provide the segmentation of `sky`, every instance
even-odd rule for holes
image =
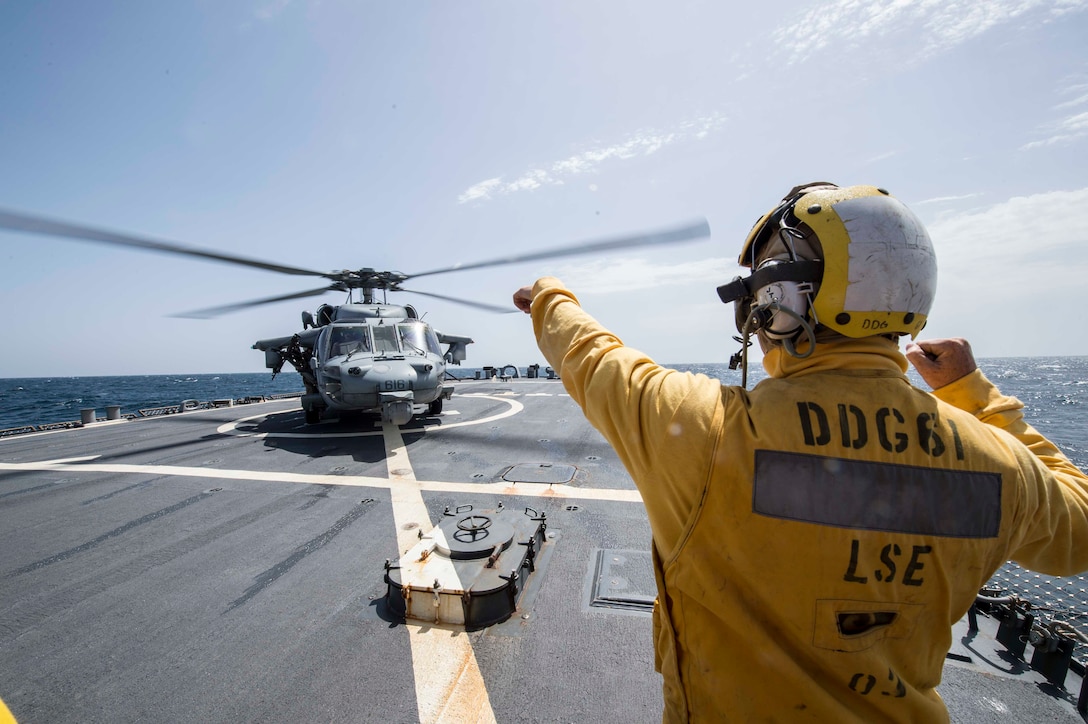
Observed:
[[[737,348],[732,308],[719,302],[714,289],[742,272],[735,260],[751,224],[795,184],[816,180],[881,186],[908,205],[926,224],[938,254],[938,292],[923,338],[965,336],[978,357],[1088,355],[1088,334],[1077,310],[1088,286],[1088,0],[805,0],[757,3],[548,0],[386,3],[327,0],[181,0],[169,3],[0,0],[0,207],[318,271],[366,268],[412,273],[664,228],[705,217],[710,238],[665,248],[542,261],[423,277],[405,287],[505,306],[516,289],[546,274],[561,277],[591,313],[628,343],[664,364],[724,362]],[[0,305],[4,310],[0,377],[262,372],[265,361],[252,342],[301,330],[301,311],[344,301],[342,294],[281,302],[202,321],[172,316],[196,309],[311,289],[318,280],[170,255],[0,231]],[[525,314],[494,314],[404,292],[388,301],[413,304],[439,331],[473,337],[466,366],[544,364]]]

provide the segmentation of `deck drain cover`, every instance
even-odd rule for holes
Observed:
[[[554,484],[568,483],[575,477],[576,467],[569,465],[559,465],[543,463],[536,464],[520,464],[512,466],[502,477],[506,482],[516,482]]]
[[[603,549],[598,551],[596,557],[591,606],[651,612],[656,594],[656,584],[653,573],[651,555],[650,551]]]

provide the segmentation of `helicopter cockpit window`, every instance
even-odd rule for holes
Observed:
[[[374,342],[374,349],[375,353],[399,353],[398,338],[395,326],[391,325],[387,326],[381,325],[372,327]]]
[[[430,329],[426,325],[418,323],[407,323],[397,325],[402,349],[407,353],[424,354],[428,351],[435,354],[442,355],[437,345],[437,338],[432,340],[433,332],[429,335]]]
[[[426,337],[428,348],[431,352],[441,357],[443,356],[439,340],[437,335],[433,329],[427,326],[426,331]]]
[[[371,348],[366,326],[334,326],[331,331],[329,352],[330,356],[346,355],[352,353],[369,352]]]

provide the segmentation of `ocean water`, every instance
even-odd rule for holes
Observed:
[[[304,389],[301,377],[294,371],[281,373],[273,381],[271,372],[227,374],[15,378],[0,378],[0,430],[29,425],[76,421],[81,419],[81,409],[94,408],[100,418],[105,416],[107,406],[120,405],[122,414],[138,414],[139,410],[180,404],[184,400],[209,401],[230,398],[234,399],[300,392]]]

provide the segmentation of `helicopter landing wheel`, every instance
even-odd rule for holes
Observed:
[[[433,415],[437,415],[441,413],[443,408],[443,398],[439,397],[439,398],[429,403],[428,410],[428,414]]]
[[[320,420],[320,410],[315,408],[310,409],[305,409],[305,420],[306,424],[317,424]]]

